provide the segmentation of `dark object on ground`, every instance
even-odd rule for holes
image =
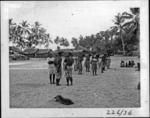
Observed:
[[[57,96],[53,98],[57,101],[55,102],[58,102],[65,105],[71,105],[75,103],[71,102],[73,101],[67,98],[62,97],[61,95],[57,95]]]
[[[139,81],[137,88],[139,91],[140,89],[140,83]]]

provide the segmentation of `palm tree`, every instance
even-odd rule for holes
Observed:
[[[22,41],[23,40],[26,42],[27,41],[29,36],[31,33],[31,29],[29,27],[30,24],[26,22],[28,21],[23,21],[18,25],[21,29],[20,28],[21,34]]]
[[[17,32],[17,27],[18,27],[16,23],[14,23],[12,18],[10,19],[9,20],[9,40],[10,42],[14,42],[15,39],[16,41],[17,34],[16,36]]]
[[[109,31],[108,29],[109,33],[108,31],[111,42],[111,49],[113,45],[113,37],[117,35],[118,31],[117,33],[118,29],[116,26],[111,26],[113,27],[110,27]]]
[[[60,46],[61,45],[67,47],[69,46],[69,42],[66,38],[62,38]]]
[[[45,47],[49,48],[51,42],[51,44],[53,44],[53,40],[52,42],[49,32],[47,35],[47,38],[45,39],[49,40],[47,42],[47,46]]]
[[[130,40],[132,36],[136,35],[136,37],[138,45],[138,52],[139,50],[139,45],[140,31],[140,27],[139,20],[140,18],[139,17],[140,11],[139,10],[141,9],[137,8],[130,8],[131,13],[124,12],[123,14],[123,18],[127,20],[128,21],[124,23],[123,26],[125,31],[126,31],[128,39]]]
[[[58,35],[54,40],[55,44],[59,44],[59,41],[60,39]]]
[[[123,28],[123,24],[125,20],[122,16],[122,14],[118,13],[115,17],[114,24],[117,26],[120,38],[122,43],[123,54],[124,56],[126,52],[125,51],[125,45],[123,37],[123,31],[124,33]]]
[[[76,49],[79,44],[78,41],[78,39],[74,37],[72,37],[72,41],[71,42],[72,44],[75,48]]]

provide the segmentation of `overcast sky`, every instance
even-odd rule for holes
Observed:
[[[95,34],[100,31],[108,29],[111,25],[112,27],[113,25],[112,19],[113,20],[115,15],[120,12],[129,11],[129,8],[132,7],[137,6],[135,5],[139,3],[134,2],[132,5],[132,1],[80,1],[40,1],[32,2],[34,1],[27,2],[19,1],[21,2],[16,2],[12,1],[14,2],[7,2],[8,14],[8,18],[13,18],[15,23],[16,22],[21,22],[22,20],[26,20],[31,24],[35,22],[35,21],[39,21],[42,25],[47,31],[53,39],[57,36],[68,38],[69,42],[73,36],[74,37],[78,38],[80,34],[84,36],[87,35]]]

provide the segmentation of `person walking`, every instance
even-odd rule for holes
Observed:
[[[56,85],[59,86],[61,84],[59,84],[62,74],[62,67],[61,62],[62,64],[61,52],[59,52],[56,56],[55,61],[54,59],[54,63],[56,68]]]
[[[55,73],[56,71],[54,63],[54,58],[52,54],[49,54],[49,56],[47,60],[48,65],[48,69],[49,73],[50,84],[55,84]]]
[[[72,68],[74,61],[74,60],[72,56],[72,53],[69,53],[65,59],[64,62],[64,68],[66,77],[67,85],[68,87],[70,82],[71,85],[73,85],[73,79],[72,74],[73,66]]]

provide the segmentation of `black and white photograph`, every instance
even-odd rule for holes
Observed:
[[[148,38],[148,1],[139,0],[117,1],[110,0],[106,1],[97,1],[1,1],[1,34],[2,76],[2,105],[4,118],[12,118],[29,117],[62,117],[93,116],[109,116],[119,116],[117,117],[126,116],[149,116],[149,82],[148,69],[149,65],[148,60],[149,51]]]

